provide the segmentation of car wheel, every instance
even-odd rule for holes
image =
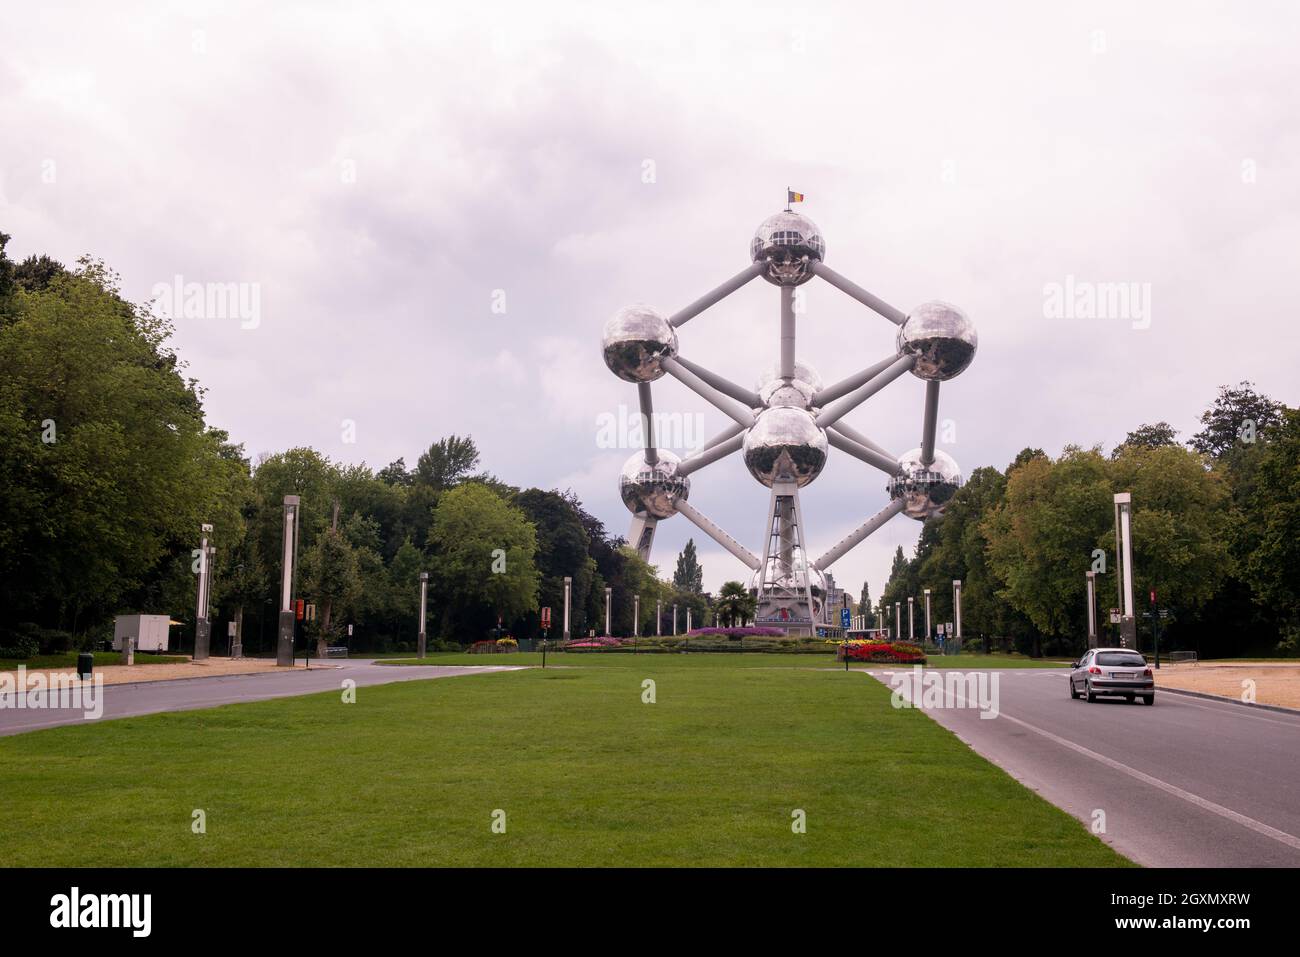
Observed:
[[[1092,692],[1090,681],[1085,684],[1086,699],[1089,703],[1093,703],[1097,700],[1097,696]]]
[[[1154,705],[1155,697],[1153,693],[1148,695],[1143,695],[1142,698],[1143,704],[1149,706]]]
[[[1074,700],[1078,699],[1079,695],[1076,689],[1075,684],[1072,678],[1068,679],[1070,698]]]

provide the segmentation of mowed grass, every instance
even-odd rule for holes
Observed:
[[[766,655],[570,655],[541,669],[359,687],[355,705],[335,693],[74,726],[0,738],[0,785],[4,798],[0,840],[7,866],[194,865],[640,866],[644,865],[1113,866],[1128,863],[1073,819],[1016,783],[919,712],[893,709],[887,686],[814,657]],[[206,834],[192,833],[193,811],[206,814]],[[791,831],[794,811],[806,814],[806,834]],[[654,680],[655,704],[643,703],[645,679]],[[491,831],[496,811],[505,812],[506,833]],[[476,665],[524,658],[469,656]]]
[[[683,667],[698,665],[716,667],[723,662],[731,662],[733,667],[767,667],[844,668],[843,662],[837,660],[833,650],[824,654],[730,653],[692,652],[688,653],[634,653],[630,651],[562,652],[549,651],[546,658],[548,665],[589,665],[632,658],[638,661],[669,659]],[[1066,659],[1036,659],[1014,654],[964,654],[951,656],[930,655],[925,667],[979,670],[998,668],[1060,668],[1072,663]],[[385,665],[478,664],[541,665],[541,652],[515,652],[499,654],[472,654],[449,652],[429,653],[424,660],[408,656],[386,657],[376,663]],[[877,670],[906,668],[911,666],[852,661],[849,668]],[[358,652],[357,658],[370,658],[368,654]]]
[[[0,659],[0,671],[15,671],[20,665],[29,670],[77,667],[78,652],[65,652],[48,655],[39,655],[24,659]],[[191,660],[188,656],[165,655],[137,652],[134,659],[137,664],[181,664]],[[115,667],[122,666],[120,652],[95,652],[94,657],[94,668],[98,670],[107,667]]]

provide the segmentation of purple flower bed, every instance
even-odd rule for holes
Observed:
[[[711,627],[709,628],[694,629],[688,632],[688,637],[718,636],[739,638],[748,637],[785,637],[785,632],[779,629],[760,627],[747,627],[717,628]]]

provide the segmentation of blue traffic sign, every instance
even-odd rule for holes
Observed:
[[[844,629],[848,630],[851,625],[851,616],[849,608],[841,608],[841,624]]]

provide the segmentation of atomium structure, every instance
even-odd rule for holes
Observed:
[[[758,600],[756,623],[784,627],[789,634],[813,634],[821,621],[826,569],[898,513],[923,521],[940,514],[963,481],[956,461],[935,446],[940,383],[958,375],[971,364],[979,339],[971,321],[959,308],[942,301],[928,301],[905,314],[825,265],[825,242],[815,222],[787,208],[759,224],[750,247],[751,266],[681,310],[668,316],[643,303],[625,307],[605,323],[602,346],[605,363],[617,377],[637,385],[645,445],[628,459],[619,478],[620,497],[633,516],[629,540],[648,561],[657,523],[680,513],[752,570],[751,587]],[[780,291],[780,361],[749,390],[681,356],[678,330],[690,320],[759,276]],[[810,366],[796,359],[795,287],[819,277],[898,327],[895,352],[842,381],[826,385]],[[799,495],[824,470],[831,447],[885,474],[888,504],[814,561],[808,562]],[[751,475],[770,492],[761,558],[689,504],[693,473],[738,451]],[[733,424],[683,459],[655,445],[651,383],[668,374],[732,419]],[[847,414],[907,372],[926,382],[921,445],[898,457],[846,422]]]

